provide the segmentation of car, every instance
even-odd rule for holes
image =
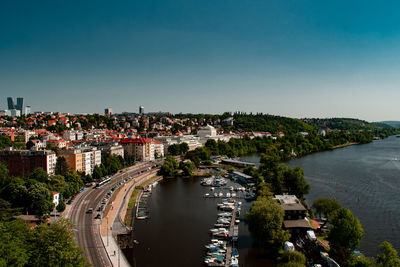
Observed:
[[[89,208],[86,213],[90,214],[93,213],[93,208]]]

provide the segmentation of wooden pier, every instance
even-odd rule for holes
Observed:
[[[236,219],[237,215],[238,203],[236,200],[232,214],[232,218],[231,223],[229,228],[229,232],[228,236],[231,241],[231,242],[228,247],[227,245],[225,264],[225,267],[229,267],[230,265],[231,258],[233,246],[236,241],[237,241],[238,233],[238,225],[235,224]]]

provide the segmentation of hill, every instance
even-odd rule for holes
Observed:
[[[400,128],[400,121],[383,121],[375,123],[377,124],[381,124],[388,125],[394,128]]]

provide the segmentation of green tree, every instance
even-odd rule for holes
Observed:
[[[56,208],[58,212],[63,212],[65,210],[66,206],[64,202],[65,201],[60,200],[59,203]]]
[[[353,255],[350,259],[348,267],[373,267],[375,266],[373,262],[369,259],[364,256]]]
[[[68,185],[68,189],[65,194],[64,197],[67,198],[74,194],[76,194],[84,185],[84,184],[80,175],[75,171],[69,170],[64,177],[64,178]]]
[[[27,200],[29,204],[28,206],[30,214],[36,214],[34,215],[42,216],[48,214],[53,210],[54,206],[52,193],[49,191],[45,184],[41,183],[37,183],[32,185],[28,188],[28,198]]]
[[[306,262],[306,258],[305,255],[300,252],[296,251],[293,251],[285,250],[282,255],[279,259],[278,267],[305,267]]]
[[[101,166],[96,165],[94,168],[92,177],[97,180],[104,176]]]
[[[282,230],[282,224],[284,216],[284,212],[281,206],[276,201],[271,198],[267,197],[259,197],[253,204],[250,210],[245,217],[246,221],[248,224],[249,230],[255,240],[260,246],[274,249],[276,251],[281,248],[284,242],[289,239],[290,235],[286,230]]]
[[[304,177],[304,172],[301,167],[298,167],[294,168],[289,168],[285,171],[284,176],[284,180],[285,186],[289,194],[295,195],[300,199],[302,199],[309,191],[310,186],[307,182]]]
[[[67,173],[68,169],[68,166],[65,157],[58,157],[57,160],[55,168],[55,173],[63,176]]]
[[[38,167],[40,168],[36,168],[29,176],[29,179],[33,179],[42,183],[47,183],[48,181],[48,175],[46,171],[42,168]]]
[[[321,217],[322,213],[323,214],[328,217],[329,217],[331,213],[341,208],[341,206],[337,200],[336,199],[326,198],[317,198],[313,203],[312,208],[314,208],[317,214]]]
[[[187,143],[185,142],[184,142],[180,144],[180,152],[181,154],[185,154],[189,151],[189,147]]]
[[[0,162],[0,188],[2,188],[7,184],[9,180],[8,173],[7,165],[3,164],[5,163]]]
[[[178,171],[179,164],[178,163],[173,157],[169,156],[167,156],[163,164],[160,169],[159,174],[165,176],[169,176],[171,177],[177,175]]]
[[[28,264],[31,253],[29,240],[30,239],[31,231],[27,225],[21,220],[13,220],[11,221],[0,221],[0,266],[23,266]]]
[[[59,192],[61,194],[65,194],[63,193],[67,191],[68,185],[65,181],[64,177],[61,175],[52,175],[50,176],[49,177],[48,186],[51,191]]]
[[[192,161],[188,160],[187,160],[183,163],[182,170],[184,175],[187,176],[191,176],[194,169],[195,169],[195,165]]]
[[[179,144],[173,144],[169,146],[168,147],[168,153],[173,156],[177,156],[181,154],[181,149]]]
[[[330,231],[328,235],[328,240],[329,240],[332,252],[336,257],[340,264],[347,265],[347,261],[350,256],[350,252],[358,247],[362,238],[364,235],[364,231],[358,219],[353,215],[351,211],[345,208],[340,208],[332,213],[330,222],[331,224]]]
[[[378,254],[376,258],[376,262],[378,267],[399,267],[400,265],[400,260],[398,256],[398,253],[389,242],[385,241],[380,245],[380,248],[381,254]]]
[[[42,224],[36,227],[33,234],[32,243],[35,244],[32,249],[32,255],[35,256],[31,258],[30,264],[34,266],[89,266],[88,261],[84,258],[82,249],[76,246],[73,236],[72,225],[65,219],[60,219],[60,220],[49,225],[46,224]]]

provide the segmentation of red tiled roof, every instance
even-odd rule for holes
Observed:
[[[147,143],[151,143],[152,141],[151,139],[143,138],[126,138],[122,140],[119,142],[124,144],[135,143],[139,143],[143,144]]]

